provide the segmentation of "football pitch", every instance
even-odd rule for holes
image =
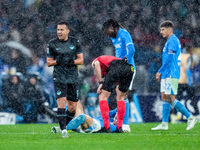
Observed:
[[[50,132],[52,126],[55,126],[55,124],[28,124],[6,125],[0,125],[0,150],[138,150],[136,149],[143,150],[186,150],[184,149],[195,150],[200,149],[200,123],[197,123],[195,127],[191,131],[186,131],[187,123],[169,124],[169,130],[165,131],[151,131],[150,129],[159,123],[143,123],[141,124],[131,124],[131,133],[121,133],[99,134],[82,134],[74,132],[69,132],[69,138],[61,138],[61,134],[54,134]]]

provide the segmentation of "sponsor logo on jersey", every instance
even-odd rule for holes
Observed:
[[[121,48],[121,43],[117,44],[114,45],[114,46],[117,50],[117,48]]]

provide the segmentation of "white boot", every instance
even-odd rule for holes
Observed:
[[[187,126],[186,130],[191,130],[195,125],[197,121],[197,119],[193,116],[192,115],[187,119],[188,121],[187,122]]]
[[[68,138],[69,136],[68,137],[68,132],[65,128],[63,131],[62,129],[62,138]]]
[[[151,128],[151,130],[168,130],[168,123],[166,122],[162,122],[162,123],[157,126],[158,127]]]

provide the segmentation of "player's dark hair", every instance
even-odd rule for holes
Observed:
[[[172,21],[168,20],[165,21],[160,24],[160,28],[164,27],[167,28],[174,28],[174,25]]]
[[[58,25],[66,25],[69,30],[69,23],[65,21],[62,21],[57,24]]]
[[[123,28],[118,22],[112,19],[109,19],[105,22],[104,23],[102,29],[103,32],[104,30],[110,28],[108,27],[119,28],[119,27]]]

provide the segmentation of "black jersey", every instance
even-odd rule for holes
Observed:
[[[67,41],[61,41],[57,38],[52,40],[48,43],[47,52],[47,57],[53,58],[55,61],[58,57],[62,56],[67,60],[72,59],[76,59],[76,55],[80,53],[82,53],[82,51],[80,47],[79,41],[75,38],[69,36]],[[70,67],[65,66],[61,64],[62,65],[56,65],[54,66],[53,77],[54,82],[67,83],[77,83],[78,81],[78,72],[77,65],[74,65]]]

